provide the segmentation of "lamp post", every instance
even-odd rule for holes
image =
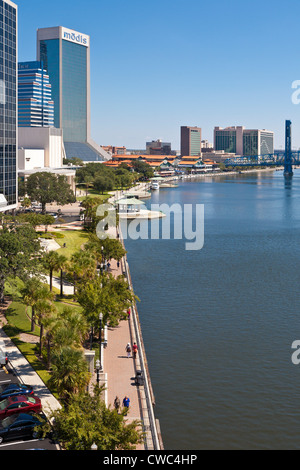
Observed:
[[[100,371],[104,370],[103,369],[102,364],[102,327],[103,315],[101,312],[99,315],[100,326],[99,339],[99,355],[100,367]]]
[[[100,382],[100,371],[101,367],[100,360],[97,360],[96,363],[97,380],[97,382],[98,386]]]

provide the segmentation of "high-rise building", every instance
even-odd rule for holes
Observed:
[[[195,127],[181,126],[181,156],[201,156],[201,148],[202,132],[201,128]]]
[[[51,93],[51,85],[49,82],[49,76],[44,69],[42,62],[35,61],[33,62],[22,62],[18,64],[18,127],[54,127],[54,104]]]
[[[13,209],[17,207],[17,6],[9,0],[0,0],[0,211],[4,211]]]
[[[63,129],[64,142],[67,158],[77,157],[87,161],[99,161],[110,158],[103,148],[91,140],[90,101],[90,36],[60,26],[56,27],[37,29],[37,60],[42,61],[47,72],[52,86],[52,96],[54,103],[54,126]]]
[[[246,129],[242,126],[238,126],[234,127],[229,127],[225,128],[215,127],[214,132],[214,145],[215,151],[219,151],[223,150],[224,152],[231,153],[242,156],[251,156],[273,154],[274,150],[274,135],[271,131],[255,129]]]

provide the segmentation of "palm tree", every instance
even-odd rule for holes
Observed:
[[[72,255],[68,268],[69,272],[73,275],[74,283],[74,295],[76,291],[76,283],[78,280],[87,279],[91,280],[95,277],[96,273],[96,260],[93,254],[86,251],[80,250]]]
[[[61,269],[61,264],[60,255],[55,251],[51,251],[47,253],[43,256],[42,262],[44,267],[49,271],[50,281],[50,292],[52,292],[53,274],[53,272],[58,270]]]
[[[30,306],[32,311],[31,316],[31,332],[33,332],[35,327],[35,313],[37,304],[42,301],[48,298],[49,293],[48,289],[44,287],[44,286],[40,280],[36,278],[30,278],[26,283],[25,287],[21,290],[21,294],[24,302],[27,306]]]
[[[62,299],[63,295],[63,270],[67,265],[68,258],[63,255],[59,255],[58,259],[57,260],[57,269],[60,270],[60,296]]]
[[[63,346],[62,348],[56,349],[52,356],[52,375],[50,381],[51,385],[55,388],[62,397],[66,399],[70,394],[79,392],[85,389],[90,379],[90,374],[88,370],[88,366],[82,351],[69,346]]]
[[[46,289],[47,294],[36,303],[35,307],[36,311],[36,315],[38,318],[40,329],[40,335],[39,354],[42,355],[43,338],[44,334],[44,328],[48,325],[51,320],[51,317],[57,313],[56,309],[53,303],[54,298],[53,294]]]
[[[80,348],[89,329],[89,326],[85,317],[81,311],[73,309],[69,307],[65,307],[60,315],[60,326],[56,332],[56,339],[61,335],[59,334],[65,335],[66,340],[69,340],[70,344],[77,348]],[[67,344],[63,340],[61,341],[57,341],[57,344]]]

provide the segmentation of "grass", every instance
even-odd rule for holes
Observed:
[[[87,233],[83,231],[77,230],[73,230],[71,231],[68,230],[57,233],[63,233],[64,237],[63,239],[57,238],[56,241],[61,247],[57,252],[62,255],[70,259],[75,252],[80,250],[82,246],[87,242],[89,237]],[[67,246],[64,248],[64,244]]]
[[[26,310],[26,306],[22,302],[18,301],[13,301],[9,307],[6,312],[6,318],[10,326],[15,332],[14,336],[21,333],[31,334],[39,336],[39,327],[35,326],[34,332],[31,332],[31,319],[27,312],[31,314],[31,309],[29,306]]]
[[[107,200],[112,195],[109,193],[99,194],[98,192],[93,189],[90,188],[87,196],[80,196],[76,197],[77,201],[82,201],[88,197],[92,197],[90,198],[96,197],[100,198],[103,201]]]

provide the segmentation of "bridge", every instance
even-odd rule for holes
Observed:
[[[291,121],[286,121],[285,146],[285,151],[272,153],[273,154],[256,155],[244,156],[231,158],[227,159],[223,162],[225,166],[240,167],[270,167],[283,166],[285,176],[292,176],[293,172],[293,166],[300,166],[300,151],[292,151],[291,146]]]

